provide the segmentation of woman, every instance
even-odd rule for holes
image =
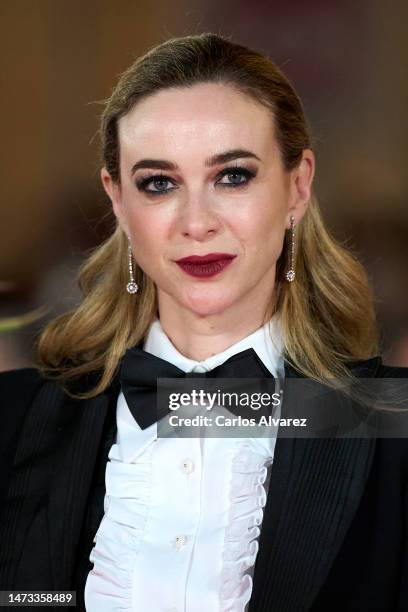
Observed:
[[[407,501],[408,448],[405,439],[318,438],[252,437],[167,438],[158,436],[154,385],[158,378],[206,377],[270,377],[284,384],[283,412],[288,379],[307,378],[321,383],[334,377],[407,377],[408,369],[385,366],[380,358],[372,296],[363,267],[331,237],[324,225],[312,187],[315,165],[311,139],[299,98],[286,77],[267,57],[213,34],[170,39],[139,58],[121,77],[101,116],[102,183],[110,199],[117,222],[113,235],[93,253],[80,271],[79,284],[85,296],[81,306],[49,323],[38,340],[39,367],[5,373],[0,379],[10,422],[4,436],[1,567],[1,589],[76,590],[80,610],[197,611],[408,610]]]

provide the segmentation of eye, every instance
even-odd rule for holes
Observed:
[[[223,187],[230,187],[234,188],[248,184],[256,175],[256,171],[243,167],[233,167],[229,167],[222,170],[219,175],[221,177],[226,177],[230,180],[227,182],[222,182],[218,181],[217,184]]]
[[[146,194],[153,196],[164,195],[178,188],[168,176],[160,174],[140,178],[136,183],[138,189]],[[222,187],[233,188],[237,188],[248,184],[256,175],[258,171],[239,166],[231,166],[223,169],[217,176],[218,179],[225,177],[229,179],[227,182],[218,180],[216,184]],[[147,188],[151,184],[156,188],[152,189]],[[169,188],[167,184],[171,184],[174,186]]]
[[[170,178],[164,175],[156,175],[142,178],[136,182],[137,188],[142,191],[150,195],[156,195],[165,194],[176,188],[166,188],[167,183],[171,182]],[[151,182],[157,189],[147,189],[147,187]]]

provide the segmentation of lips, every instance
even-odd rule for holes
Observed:
[[[232,262],[236,255],[225,253],[211,253],[203,256],[193,255],[179,259],[176,262],[183,271],[189,275],[198,278],[210,278],[222,272]]]
[[[189,263],[194,264],[204,264],[213,262],[218,261],[229,260],[235,258],[235,255],[226,253],[211,253],[203,256],[195,255],[182,258],[176,261],[177,263],[181,263],[185,264]]]

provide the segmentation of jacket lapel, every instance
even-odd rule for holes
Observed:
[[[259,550],[254,571],[254,584],[248,612],[282,612],[308,610],[321,587],[339,550],[360,500],[371,465],[375,446],[375,438],[281,438],[278,432],[273,465],[259,544]],[[353,373],[360,377],[374,377],[381,363],[379,356],[352,366]],[[282,412],[284,417],[286,401],[288,406],[293,399],[290,386],[285,385]],[[299,373],[285,361],[285,379],[300,377]]]
[[[109,407],[113,409],[117,395],[115,388],[110,388],[103,393],[91,399],[78,401],[66,396],[57,408],[60,413],[59,428],[61,435],[61,443],[55,461],[54,477],[50,485],[47,516],[54,589],[66,589],[72,578],[80,535],[99,449],[101,445],[104,426]]]

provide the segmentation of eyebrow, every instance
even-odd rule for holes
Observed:
[[[253,158],[262,161],[257,155],[250,151],[245,149],[237,148],[213,155],[205,160],[205,167],[211,167],[231,161],[238,158]],[[138,169],[145,168],[152,168],[175,171],[179,169],[177,164],[166,160],[156,159],[142,159],[134,164],[131,169],[131,177]]]

